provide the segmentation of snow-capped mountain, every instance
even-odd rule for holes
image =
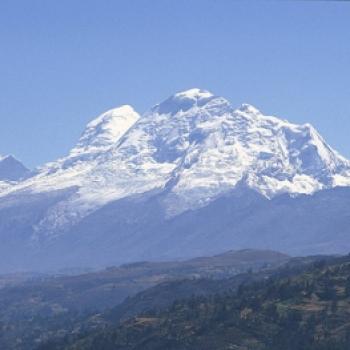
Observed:
[[[11,193],[23,190],[37,192],[44,192],[77,186],[77,193],[68,205],[70,211],[94,209],[113,200],[154,190],[166,190],[168,194],[164,203],[171,215],[204,205],[221,194],[231,190],[239,184],[244,184],[269,198],[282,193],[312,193],[321,189],[350,184],[350,162],[341,156],[328,145],[310,124],[298,125],[273,117],[264,115],[254,107],[246,104],[235,110],[228,101],[203,90],[192,89],[178,93],[154,107],[141,117],[129,106],[124,106],[108,111],[89,123],[77,144],[66,158],[44,165],[36,176],[10,189]]]
[[[189,211],[199,210],[235,191],[252,191],[268,201],[285,193],[293,197],[341,186],[350,186],[350,162],[331,148],[310,124],[299,125],[271,116],[267,116],[252,106],[244,104],[238,109],[233,108],[227,100],[200,89],[192,89],[173,95],[141,116],[129,106],[124,106],[108,111],[89,123],[77,144],[66,157],[38,168],[36,175],[17,184],[0,189],[0,198],[10,198],[9,204],[3,204],[3,209],[20,204],[33,198],[50,197],[50,205],[45,205],[26,231],[29,241],[40,245],[40,241],[70,235],[79,224],[110,204],[134,198],[157,198],[158,204],[164,213],[164,220],[171,220]]]

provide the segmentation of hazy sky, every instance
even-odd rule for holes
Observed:
[[[350,158],[350,2],[313,1],[155,0],[94,0],[0,0],[0,154],[12,153],[31,167],[64,155],[75,143],[87,122],[105,110],[125,103],[133,105],[138,112],[143,112],[151,106],[177,91],[193,87],[207,89],[230,100],[235,107],[246,101],[266,113],[279,116],[298,123],[311,122],[321,133],[329,143],[343,154]]]

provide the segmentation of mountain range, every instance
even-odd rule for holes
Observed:
[[[228,249],[256,248],[261,249],[273,249],[292,254],[344,253],[350,250],[349,232],[350,222],[350,161],[331,148],[310,124],[297,125],[276,117],[265,115],[253,106],[245,104],[236,109],[224,98],[201,89],[191,89],[174,95],[140,115],[130,106],[126,105],[107,111],[89,123],[75,146],[67,156],[46,164],[30,172],[19,162],[12,157],[0,158],[0,265],[2,271],[54,269],[86,266],[97,267],[143,260],[158,260],[181,259],[223,252]]]

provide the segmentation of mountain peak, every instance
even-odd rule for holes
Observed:
[[[161,103],[156,105],[152,110],[152,112],[156,111],[160,114],[169,114],[174,115],[181,111],[185,112],[194,107],[199,107],[203,106],[210,101],[216,97],[208,91],[197,88],[192,88],[192,89],[181,91],[171,96]]]
[[[8,155],[6,156],[0,157],[0,181],[16,181],[20,180],[24,178],[29,175],[29,170],[18,160],[13,156],[12,155]]]
[[[95,128],[100,126],[103,125],[107,128],[107,127],[112,125],[116,120],[120,119],[120,117],[124,118],[129,116],[133,119],[136,113],[132,106],[128,105],[121,105],[121,106],[111,109],[105,112],[87,124],[87,128]]]
[[[140,117],[138,113],[129,105],[122,105],[122,106],[109,110],[88,123],[86,128],[79,140],[77,146],[71,151],[71,155],[74,155],[82,153],[94,153],[102,149],[105,149],[116,143],[125,133]]]
[[[239,111],[250,114],[261,114],[260,110],[259,110],[255,107],[247,103],[243,103],[238,109]]]
[[[215,96],[212,93],[206,90],[201,89],[197,88],[194,88],[186,90],[176,93],[173,97],[179,99],[192,99],[196,100],[205,99]]]

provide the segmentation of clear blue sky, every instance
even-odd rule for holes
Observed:
[[[334,148],[350,158],[350,2],[301,1],[167,0],[58,0],[0,0],[0,154],[12,153],[31,167],[64,155],[74,144],[88,121],[108,108],[127,103],[133,105],[140,113],[177,91],[193,87],[204,88],[229,99],[234,106],[248,101],[266,113],[280,116],[295,122],[311,122]]]

